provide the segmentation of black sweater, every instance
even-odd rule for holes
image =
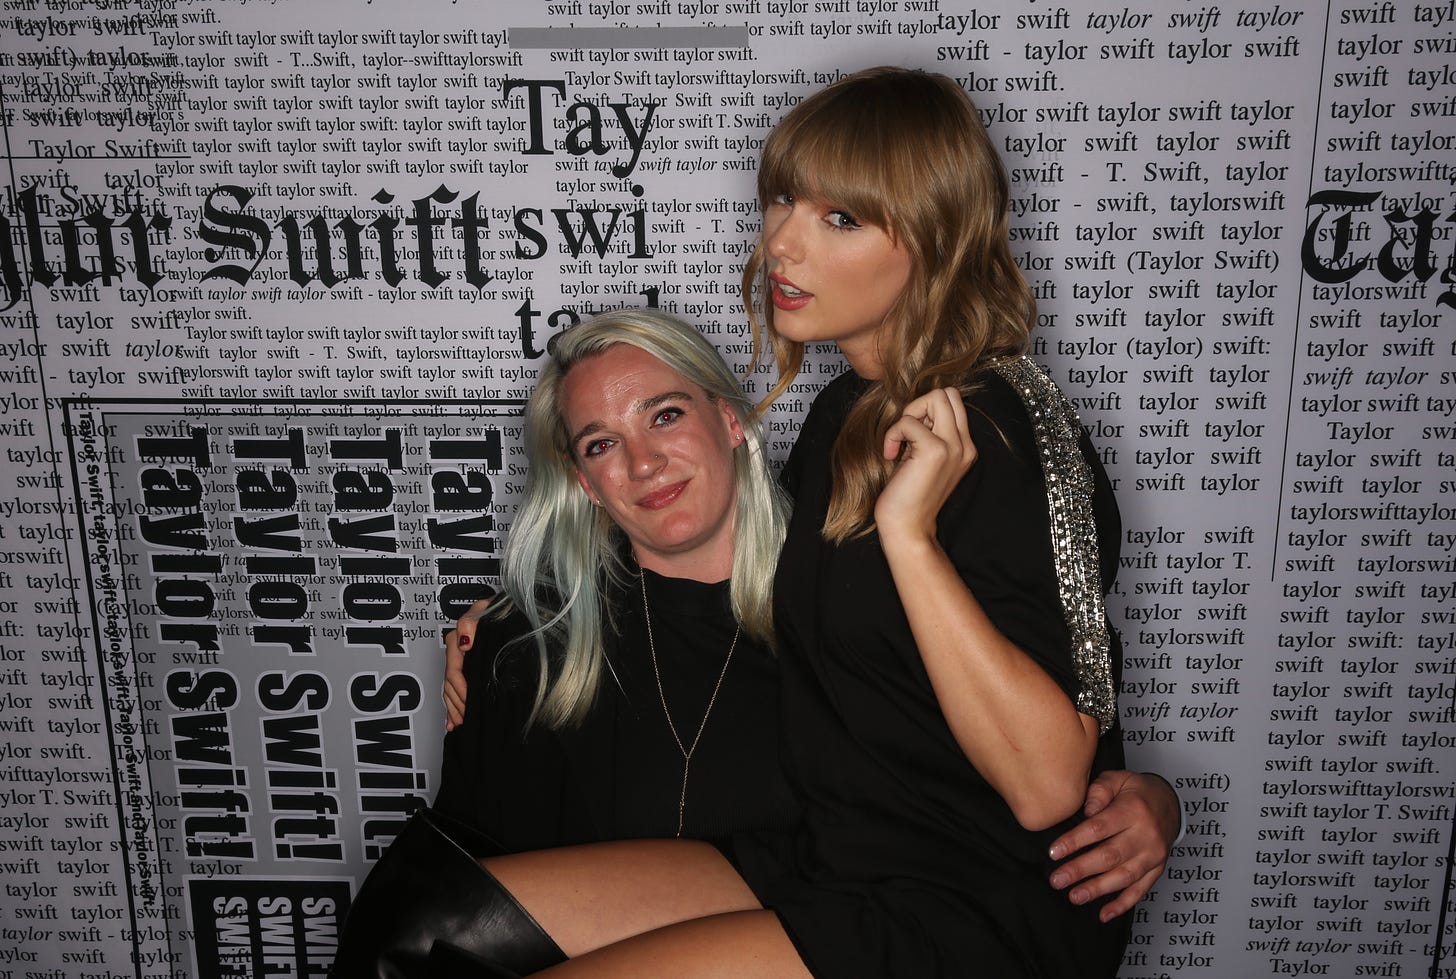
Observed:
[[[683,758],[663,713],[664,696],[684,747],[692,745],[735,633],[726,585],[665,578],[647,571],[647,587],[663,694],[659,696],[637,582],[613,592],[616,633],[609,631],[606,645],[611,671],[606,673],[591,713],[581,726],[563,732],[524,728],[536,686],[535,643],[505,645],[526,631],[525,620],[515,613],[503,620],[484,620],[466,664],[469,692],[465,722],[447,736],[438,809],[472,824],[515,851],[602,840],[673,836],[683,782]],[[799,819],[794,797],[780,770],[778,751],[778,664],[770,651],[741,635],[693,757],[687,786],[684,837],[721,841],[737,831],[790,829]]]

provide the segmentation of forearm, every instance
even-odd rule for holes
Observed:
[[[1069,697],[1035,661],[1008,639],[994,625],[935,540],[912,534],[882,536],[882,545],[927,673],[951,732],[967,758],[1008,803],[1020,823],[1030,829],[1046,828],[1077,812],[1083,802],[1097,739],[1097,721],[1078,712]]]

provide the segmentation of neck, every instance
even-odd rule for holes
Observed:
[[[837,345],[841,354],[854,372],[861,377],[870,380],[879,380],[883,375],[883,368],[877,348],[876,337],[870,336],[858,342],[842,342]]]
[[[721,553],[684,555],[666,555],[649,552],[634,546],[632,552],[640,567],[666,577],[692,580],[707,583],[717,583],[730,578],[732,573],[732,548],[730,540],[725,548],[720,548]]]

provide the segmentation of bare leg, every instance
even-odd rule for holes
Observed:
[[[676,924],[602,948],[536,974],[544,979],[574,979],[587,976],[603,979],[640,979],[644,976],[671,976],[675,979],[809,979],[809,973],[773,912],[759,910],[727,913]]]
[[[751,890],[717,849],[702,842],[677,840],[638,840],[522,853],[483,860],[483,865],[525,908],[568,956],[573,957],[678,923],[733,912],[762,910]],[[786,947],[788,943],[774,915],[762,915],[771,921]]]

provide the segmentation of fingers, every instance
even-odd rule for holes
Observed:
[[[1161,780],[1125,771],[1103,772],[1089,789],[1086,811],[1091,817],[1058,838],[1050,847],[1053,860],[1077,854],[1051,874],[1050,883],[1056,890],[1071,887],[1068,896],[1073,904],[1081,905],[1108,895],[1115,895],[1098,913],[1104,923],[1130,909],[1148,892],[1165,868],[1170,846],[1165,809],[1176,809],[1176,798]]]
[[[1083,810],[1083,816],[1090,818],[1103,811],[1117,794],[1124,787],[1129,773],[1121,771],[1102,772],[1089,787]]]
[[[494,600],[494,596],[475,601],[457,621],[456,630],[461,651],[468,653],[474,638],[478,621],[488,611]]]
[[[1121,806],[1108,810],[1126,786],[1128,772],[1103,772],[1089,787],[1083,812],[1086,819],[1057,838],[1050,847],[1049,856],[1055,860],[1060,860],[1122,832],[1142,818],[1152,822],[1151,814],[1134,812],[1135,799],[1123,797]]]
[[[947,387],[934,390],[916,399],[906,406],[902,416],[919,419],[928,431],[937,432],[937,437],[948,443],[969,438],[968,426],[963,398],[957,388]]]
[[[453,730],[463,719],[466,700],[467,683],[464,674],[464,654],[469,651],[474,639],[479,620],[492,604],[493,598],[477,600],[457,621],[456,628],[446,635],[446,665],[442,696],[447,712],[446,727],[447,731]]]
[[[949,450],[949,459],[968,467],[975,457],[975,447],[970,437],[964,402],[959,391],[954,388],[939,388],[915,399],[906,406],[900,418],[888,429],[882,451],[886,459],[903,458],[917,447],[924,449],[939,447]]]
[[[456,622],[456,641],[459,642],[462,653],[469,653],[471,644],[475,641],[475,632],[480,623],[480,619],[491,607],[494,597],[487,599],[481,599],[464,612]],[[450,660],[446,656],[446,663],[447,671]]]
[[[1049,857],[1054,860],[1061,860],[1107,839],[1113,831],[1108,820],[1089,817],[1058,837],[1049,848]]]
[[[883,541],[918,544],[934,540],[940,510],[976,459],[976,449],[969,432],[964,403],[958,390],[951,388],[938,389],[911,401],[887,431],[882,449],[885,458],[894,461],[893,473],[876,501],[874,516]]]
[[[1099,920],[1104,924],[1132,909],[1148,892],[1161,874],[1163,869],[1160,865],[1132,883],[1099,910]],[[1086,901],[1077,902],[1074,890],[1073,903],[1085,903],[1100,895],[1087,896]]]
[[[1099,887],[1108,885],[1125,886],[1133,881],[1144,872],[1147,868],[1132,865],[1127,859],[1123,847],[1115,842],[1107,842],[1068,861],[1056,869],[1050,877],[1051,886],[1059,890],[1079,884],[1078,890],[1088,886],[1090,881],[1101,880]],[[1106,893],[1114,888],[1109,886],[1100,893]]]
[[[1049,879],[1055,889],[1071,888],[1067,895],[1072,904],[1079,906],[1109,895],[1116,895],[1100,912],[1100,919],[1105,922],[1133,907],[1150,889],[1164,870],[1165,860],[1156,856],[1157,847],[1137,846],[1131,833],[1124,834],[1085,853],[1059,867]]]
[[[453,630],[446,634],[446,669],[442,692],[447,713],[446,730],[450,731],[463,721],[467,685],[463,671],[464,655],[457,640],[457,631]]]

